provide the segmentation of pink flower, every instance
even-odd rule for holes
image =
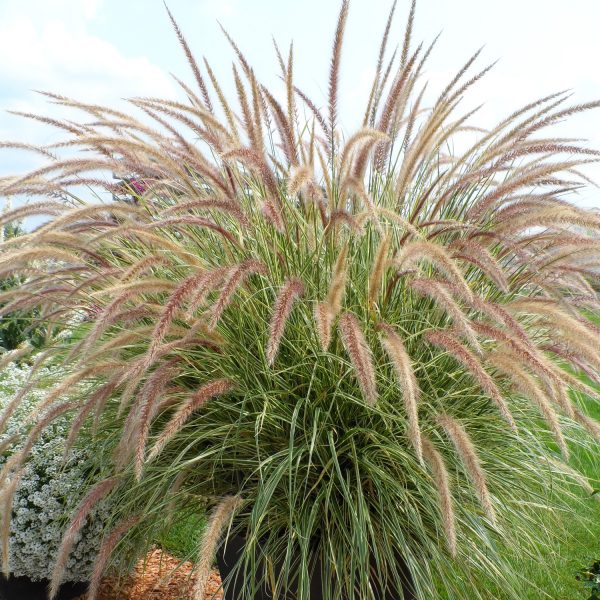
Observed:
[[[134,190],[136,194],[141,195],[145,192],[147,188],[146,184],[142,181],[134,178],[131,178],[128,183],[130,187]]]

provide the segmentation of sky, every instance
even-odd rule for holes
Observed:
[[[42,143],[57,141],[61,135],[46,127],[8,114],[6,110],[30,111],[57,117],[66,114],[47,102],[33,90],[47,90],[86,101],[123,107],[125,97],[148,96],[184,99],[170,74],[174,74],[190,83],[194,82],[161,0],[0,0],[0,139]],[[559,90],[572,89],[572,104],[600,99],[600,36],[596,33],[600,17],[599,0],[418,0],[414,40],[428,42],[442,32],[425,74],[431,90],[439,92],[476,49],[484,47],[477,64],[481,67],[498,60],[492,71],[469,92],[464,110],[485,103],[472,122],[488,129],[522,104]],[[219,26],[219,22],[232,35],[265,85],[282,88],[272,42],[273,35],[284,51],[293,39],[296,82],[322,107],[326,102],[328,68],[339,3],[335,0],[167,0],[197,59],[207,58],[227,90],[233,91],[231,68],[233,54]],[[371,85],[379,44],[392,0],[351,0],[341,71],[341,121],[347,133],[359,126]],[[588,146],[600,149],[600,109],[572,119],[555,130],[562,135],[589,140]],[[0,177],[35,167],[38,160],[20,151],[0,149]],[[390,42],[392,48],[401,42],[410,0],[399,0]],[[589,188],[575,200],[582,205],[600,208],[600,189]],[[586,173],[600,182],[600,166],[588,166]]]

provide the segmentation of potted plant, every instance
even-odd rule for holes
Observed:
[[[40,404],[57,415],[75,411],[70,435],[76,438],[92,418],[112,458],[112,476],[91,491],[77,518],[110,490],[121,499],[115,509],[120,524],[106,534],[95,570],[99,574],[133,531],[147,540],[169,515],[190,511],[201,497],[213,505],[196,559],[198,599],[218,548],[220,565],[235,567],[224,579],[228,598],[322,598],[440,597],[481,598],[490,579],[516,598],[521,574],[503,558],[502,546],[526,545],[571,478],[568,442],[592,444],[600,428],[586,413],[584,395],[598,397],[594,387],[577,376],[580,372],[598,382],[598,330],[590,318],[599,305],[592,283],[598,280],[598,215],[569,203],[566,195],[580,184],[578,168],[598,153],[545,132],[553,123],[599,103],[567,107],[561,93],[532,102],[487,131],[473,128],[471,113],[460,112],[462,96],[488,69],[470,74],[475,54],[430,104],[424,100],[423,68],[433,46],[412,46],[413,3],[400,52],[387,56],[388,20],[367,105],[354,134],[345,137],[339,123],[339,78],[348,3],[343,1],[335,33],[326,108],[322,110],[296,85],[292,47],[286,58],[277,49],[285,91],[283,101],[260,82],[242,51],[230,40],[238,60],[233,75],[238,98],[226,98],[208,62],[202,72],[174,19],[175,30],[193,70],[196,87],[181,85],[189,101],[134,99],[130,102],[156,121],[156,128],[132,116],[50,94],[53,102],[93,115],[93,124],[64,123],[69,147],[85,151],[4,183],[3,193],[38,193],[43,200],[14,209],[4,220],[44,213],[54,218],[2,250],[0,268],[27,271],[33,260],[38,268],[11,302],[33,305],[58,320],[79,309],[92,315],[57,349],[69,374]],[[74,184],[105,185],[89,171],[112,172],[135,173],[145,186],[136,203],[64,205],[47,197]],[[96,390],[83,401],[55,402],[85,382]],[[20,462],[2,472],[9,486]]]
[[[47,598],[50,578],[63,537],[72,515],[81,499],[85,496],[85,486],[94,476],[93,453],[78,448],[73,450],[65,461],[65,451],[69,428],[68,418],[56,419],[43,431],[30,450],[12,499],[12,506],[2,502],[3,511],[11,510],[8,533],[8,559],[9,575],[0,575],[0,596],[7,600],[43,600]],[[82,595],[86,591],[105,525],[109,516],[108,503],[97,503],[87,517],[74,541],[73,551],[63,566],[63,575],[55,597],[66,600]],[[6,420],[0,440],[0,469],[20,448],[19,440],[26,438],[27,416],[44,395],[43,389],[33,389],[26,394],[17,410]],[[5,416],[15,394],[27,384],[30,373],[30,365],[19,365],[13,362],[8,365],[0,376],[0,409]],[[61,375],[58,369],[43,369],[39,374],[45,379],[55,380]]]

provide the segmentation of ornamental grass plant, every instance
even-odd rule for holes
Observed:
[[[197,554],[197,599],[223,533],[230,528],[247,536],[246,552],[239,566],[249,593],[258,583],[257,560],[283,561],[282,571],[267,570],[269,583],[281,598],[288,582],[298,576],[300,598],[307,599],[311,560],[321,561],[325,598],[372,598],[374,581],[398,581],[400,556],[412,572],[417,597],[486,598],[486,579],[517,599],[521,575],[503,559],[503,548],[531,550],[550,532],[557,509],[590,493],[589,484],[567,463],[573,443],[596,448],[600,427],[585,411],[583,397],[599,396],[578,374],[600,383],[600,330],[588,317],[598,309],[600,216],[569,201],[586,180],[580,169],[600,153],[552,133],[552,126],[571,115],[600,106],[600,101],[569,106],[564,92],[533,101],[488,130],[475,127],[473,112],[463,112],[462,98],[490,68],[475,69],[476,52],[429,104],[425,99],[424,67],[434,46],[412,44],[413,3],[398,53],[387,51],[392,8],[378,53],[375,76],[364,112],[356,116],[355,133],[345,136],[339,123],[338,90],[348,2],[343,1],[336,28],[325,105],[308,97],[294,79],[294,55],[276,50],[284,94],[267,89],[227,32],[236,60],[233,75],[238,97],[226,97],[209,63],[198,64],[173,17],[169,15],[193,73],[193,86],[180,82],[186,102],[138,97],[130,101],[138,116],[48,93],[50,102],[84,115],[79,121],[25,114],[64,132],[64,141],[41,147],[9,142],[47,157],[47,166],[0,181],[2,194],[40,197],[2,216],[3,223],[38,214],[52,217],[28,234],[2,243],[0,277],[16,274],[28,277],[24,285],[1,294],[2,312],[36,309],[50,328],[83,311],[88,315],[69,338],[49,343],[36,364],[59,360],[67,376],[34,407],[38,421],[23,449],[4,465],[1,478],[7,498],[36,436],[59,415],[73,412],[69,443],[91,436],[105,457],[106,477],[80,504],[56,560],[54,591],[83,518],[101,498],[114,495],[118,506],[99,553],[90,593],[94,599],[101,573],[122,548],[140,547],[165,526],[165,515],[182,516],[207,500],[212,507]],[[93,193],[121,194],[126,181],[131,202],[90,202]]]

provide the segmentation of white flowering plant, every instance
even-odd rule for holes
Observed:
[[[25,576],[36,581],[50,578],[61,541],[70,519],[94,478],[96,472],[91,449],[72,448],[65,460],[66,441],[70,425],[68,417],[61,417],[45,429],[31,450],[12,502],[12,518],[10,522],[9,555],[10,573],[15,576]],[[90,580],[93,561],[97,556],[104,525],[109,516],[109,502],[105,500],[95,505],[82,528],[77,534],[73,549],[65,566],[63,581],[77,582]],[[19,441],[28,430],[26,417],[40,400],[45,392],[39,388],[30,391],[9,419],[4,430],[0,435],[0,469],[20,445]],[[0,375],[0,411],[4,411],[18,390],[24,387],[29,376],[30,367],[13,363],[7,366]],[[42,375],[50,381],[58,378],[61,374],[58,368],[45,368]]]

